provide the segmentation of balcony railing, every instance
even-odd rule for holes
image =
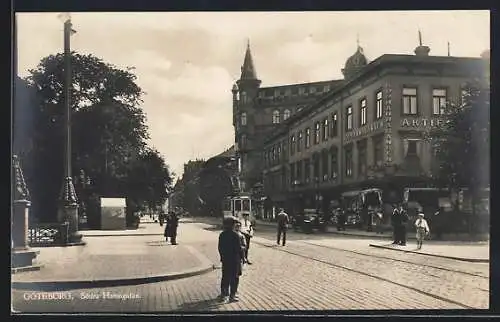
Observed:
[[[66,223],[52,223],[36,224],[28,229],[28,241],[30,246],[33,247],[61,246],[68,244],[69,227],[69,223],[65,222]]]

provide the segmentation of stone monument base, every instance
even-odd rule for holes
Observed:
[[[34,263],[33,262],[39,253],[40,252],[28,249],[13,249],[11,256],[11,272],[13,273],[25,271],[40,270],[41,266]]]

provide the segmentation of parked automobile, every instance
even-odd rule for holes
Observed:
[[[307,233],[312,233],[316,230],[317,231],[326,231],[327,223],[323,216],[314,209],[305,209],[304,212],[293,217],[292,222],[292,226],[295,231],[301,231]]]

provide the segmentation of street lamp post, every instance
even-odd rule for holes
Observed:
[[[72,24],[69,15],[64,22],[64,74],[65,122],[64,126],[65,130],[65,152],[64,179],[60,199],[58,218],[60,222],[68,222],[69,226],[69,231],[68,242],[72,244],[77,244],[81,243],[82,235],[78,233],[78,204],[71,174],[71,93],[72,83],[71,62],[70,39],[71,35],[75,32],[72,28]]]
[[[315,207],[317,212],[319,212],[319,203],[320,199],[319,186],[319,179],[316,175],[314,179],[315,181]]]

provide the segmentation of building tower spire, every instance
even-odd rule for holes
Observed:
[[[256,72],[255,70],[253,61],[250,48],[250,41],[247,37],[247,46],[243,65],[241,68],[241,75],[240,79],[243,80],[256,80],[257,78]]]
[[[428,46],[424,46],[423,43],[422,38],[422,34],[420,28],[418,30],[418,34],[419,46],[415,48],[414,53],[418,56],[429,56],[430,49]]]

